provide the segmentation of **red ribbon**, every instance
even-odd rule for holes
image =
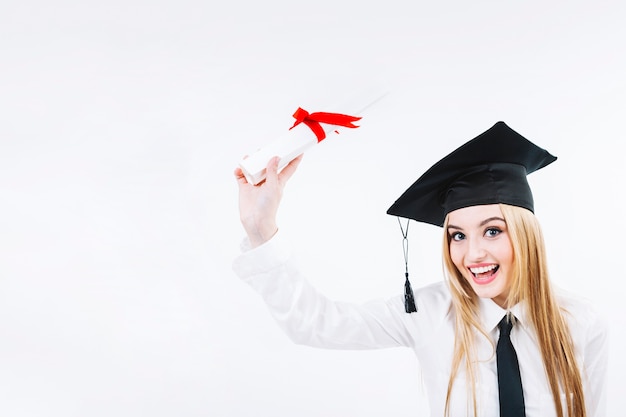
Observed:
[[[296,120],[293,126],[289,130],[293,129],[296,126],[301,123],[306,124],[316,135],[318,142],[321,142],[326,136],[325,132],[320,123],[324,123],[351,128],[357,128],[358,126],[351,123],[362,119],[358,117],[335,113],[319,112],[310,113],[299,107],[293,115]]]

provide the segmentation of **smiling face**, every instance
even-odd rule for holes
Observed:
[[[447,232],[449,239],[449,247],[451,260],[479,297],[492,299],[501,307],[506,308],[506,301],[512,280],[513,268],[513,249],[505,220],[499,205],[493,204],[467,207],[453,211],[449,213]]]

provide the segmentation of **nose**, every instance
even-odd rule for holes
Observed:
[[[473,263],[478,262],[482,260],[486,257],[486,249],[483,240],[479,237],[473,237],[468,239],[468,247],[467,251],[468,261],[473,262]]]

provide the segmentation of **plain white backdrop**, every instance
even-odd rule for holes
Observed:
[[[146,416],[157,417],[337,416],[426,415],[418,364],[410,351],[401,349],[362,352],[317,350],[292,344],[275,326],[261,301],[230,269],[244,232],[238,221],[236,184],[232,173],[239,159],[288,129],[298,105],[315,112],[370,84],[385,82],[390,94],[364,114],[359,128],[333,136],[310,150],[286,190],[278,224],[290,238],[311,281],[332,298],[357,302],[402,292],[404,270],[400,231],[396,219],[384,213],[389,206],[432,162],[501,120],[560,158],[556,163],[529,177],[546,238],[554,282],[594,299],[611,321],[609,416],[621,416],[626,408],[623,385],[624,301],[624,116],[626,112],[626,6],[617,1],[317,1],[82,1],[4,0],[0,6],[0,415],[10,417]],[[413,223],[410,234],[410,262],[414,287],[441,279],[439,228]]]

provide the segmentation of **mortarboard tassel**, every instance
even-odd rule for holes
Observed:
[[[408,265],[408,230],[410,219],[407,220],[406,232],[402,227],[402,225],[400,221],[400,217],[398,217],[398,221],[400,226],[403,237],[403,248],[405,263],[405,288],[404,292],[405,302],[405,312],[410,313],[417,312],[417,308],[415,303],[414,294],[409,280]]]
[[[409,275],[407,271],[405,274],[406,279],[405,280],[405,309],[406,313],[418,312],[415,303],[413,291],[408,277]]]

